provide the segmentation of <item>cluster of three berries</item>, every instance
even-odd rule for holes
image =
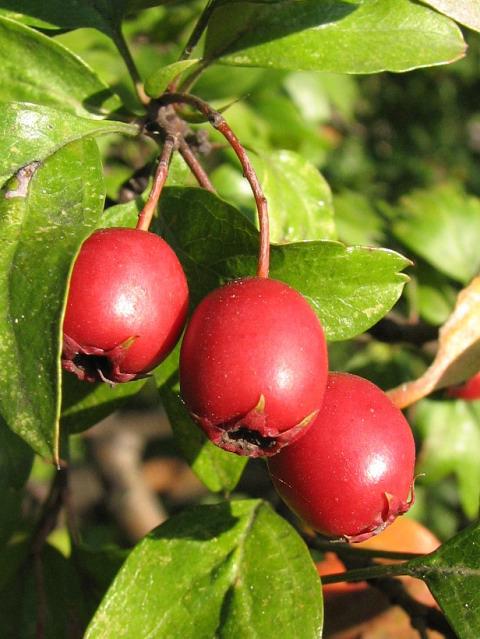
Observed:
[[[192,416],[216,445],[238,454],[268,457],[269,470],[278,493],[303,520],[327,535],[358,539],[378,531],[408,507],[414,467],[414,442],[406,420],[379,388],[362,378],[340,373],[328,374],[328,358],[323,329],[309,303],[294,289],[274,279],[252,277],[235,280],[211,292],[196,308],[183,338],[180,360],[181,394]],[[178,258],[166,242],[153,233],[133,229],[115,228],[96,231],[83,245],[73,269],[64,322],[63,366],[83,380],[121,382],[144,376],[167,356],[178,340],[186,320],[188,305],[188,285]]]

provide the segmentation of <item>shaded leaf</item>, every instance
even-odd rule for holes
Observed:
[[[0,8],[6,11],[10,11],[9,17],[15,18],[31,26],[47,29],[75,29],[83,27],[96,28],[109,35],[115,31],[128,7],[128,0],[77,0],[65,3],[61,0],[48,0],[48,2],[40,2],[36,0],[0,0]],[[143,0],[137,0],[138,5]]]
[[[82,631],[86,623],[86,618],[82,594],[78,577],[72,563],[51,546],[46,545],[38,559],[29,558],[18,566],[13,576],[0,591],[0,626],[2,630],[2,639],[34,639],[38,637],[36,620],[43,617],[44,625],[42,635],[45,639],[69,639],[82,636]],[[39,591],[38,579],[42,579],[42,590]]]
[[[0,501],[2,508],[0,519],[0,547],[6,542],[14,530],[21,513],[20,511],[22,503],[22,488],[28,477],[33,463],[33,451],[22,439],[10,430],[0,415]]]
[[[93,548],[83,544],[73,546],[71,558],[81,583],[83,600],[88,608],[88,617],[91,618],[95,612],[100,602],[128,555],[129,551],[113,545],[99,548]]]
[[[27,163],[44,160],[63,146],[78,139],[111,133],[123,133],[129,135],[137,135],[139,131],[137,126],[114,121],[83,118],[49,107],[27,103],[14,102],[0,104],[0,184]]]
[[[102,174],[96,143],[90,140],[81,140],[68,145],[53,155],[41,166],[33,168],[30,180],[11,180],[0,194],[0,235],[2,246],[0,259],[0,362],[2,372],[0,387],[0,410],[8,425],[33,447],[36,452],[45,456],[55,455],[58,435],[61,333],[61,317],[71,264],[80,244],[97,224],[102,214],[104,194]]]
[[[184,71],[198,63],[198,60],[194,59],[190,59],[186,60],[183,60],[161,67],[146,79],[145,84],[145,91],[150,97],[155,98],[159,97],[167,88],[170,83],[179,75]]]
[[[0,68],[0,102],[18,101],[29,102],[52,107],[82,116],[95,115],[100,116],[106,114],[120,106],[120,101],[89,67],[67,49],[55,41],[26,26],[9,19],[0,17],[0,53],[2,61]]]
[[[427,4],[460,23],[476,31],[480,31],[480,6],[477,0],[421,0],[426,4]]]
[[[197,476],[212,492],[230,492],[236,487],[246,465],[248,458],[229,453],[212,444],[206,437],[201,430],[192,420],[178,394],[172,390],[164,388],[161,393],[162,401],[168,416],[178,448]]]
[[[322,616],[320,583],[308,551],[303,542],[287,522],[278,516],[263,501],[248,500],[191,508],[172,518],[148,535],[130,554],[88,628],[84,639],[140,637],[181,637],[185,639],[202,639],[256,636],[269,637],[275,625],[281,628],[285,636],[306,639],[321,638]]]
[[[396,0],[332,1],[320,3],[316,0],[285,0],[278,2],[249,2],[238,0],[227,2],[220,0],[209,24],[204,55],[210,59],[220,58],[223,63],[244,66],[261,66],[283,69],[325,71],[339,73],[372,73],[382,71],[405,71],[413,68],[451,62],[465,55],[465,45],[461,32],[451,20],[427,8],[409,0]]]
[[[408,265],[408,260],[397,253],[388,250],[357,247],[348,248],[339,243],[318,241],[272,246],[271,263],[271,276],[292,285],[309,300],[323,323],[328,339],[333,340],[347,339],[367,330],[391,308],[401,293],[406,276],[398,272]],[[258,232],[238,211],[209,193],[199,189],[174,188],[165,189],[160,202],[160,216],[156,222],[156,227],[175,250],[186,271],[194,304],[198,303],[208,292],[226,280],[255,273],[258,248]]]
[[[401,200],[399,216],[393,226],[394,234],[399,240],[441,272],[452,278],[465,284],[480,270],[480,202],[476,197],[467,196],[458,186],[446,184],[427,190],[417,191]]]
[[[456,401],[437,401],[425,400],[420,402],[414,414],[414,422],[420,433],[423,442],[417,471],[426,475],[422,482],[433,484],[451,474],[455,475],[458,481],[460,500],[466,515],[472,519],[478,515],[480,495],[480,466],[478,461],[480,457],[480,405],[474,406],[472,402]]]
[[[477,277],[459,294],[455,308],[451,316],[439,331],[439,348],[432,364],[421,377],[414,381],[403,384],[388,393],[394,404],[401,408],[408,406],[431,393],[435,390],[460,383],[477,373],[480,356],[480,277]]]

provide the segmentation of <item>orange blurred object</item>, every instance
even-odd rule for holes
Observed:
[[[381,533],[363,542],[354,545],[358,548],[363,548],[373,550],[428,554],[438,548],[440,542],[434,534],[419,522],[407,517],[399,517]],[[421,603],[432,606],[437,605],[424,581],[410,577],[400,577],[411,596]],[[368,588],[366,581],[351,583],[344,582],[333,584],[327,584],[322,588],[326,598],[342,594],[356,592]],[[345,567],[342,561],[332,552],[327,552],[323,561],[316,564],[319,575],[336,574],[345,571]],[[377,559],[378,563],[395,563],[395,560],[387,559]]]

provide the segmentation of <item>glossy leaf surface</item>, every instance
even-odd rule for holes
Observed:
[[[220,0],[209,25],[205,54],[207,58],[220,58],[223,63],[244,66],[261,66],[280,69],[313,70],[341,73],[372,73],[386,70],[403,71],[418,67],[452,62],[465,54],[465,44],[460,31],[454,22],[430,9],[409,0],[367,0],[360,2],[354,0],[319,2],[315,0],[285,0],[278,2],[249,2],[241,1],[227,2]]]
[[[322,624],[321,589],[316,571],[307,549],[290,525],[261,501],[247,500],[192,508],[174,517],[148,535],[131,553],[111,587],[87,630],[86,639],[105,639],[112,636],[123,638],[181,636],[186,639],[210,639],[214,636],[225,639],[234,636],[269,636],[274,625],[280,625],[285,636],[307,639],[321,638]]]

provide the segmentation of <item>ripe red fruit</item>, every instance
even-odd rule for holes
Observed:
[[[326,345],[322,327],[310,305],[299,293],[284,283],[267,278],[253,277],[233,281],[209,294],[196,309],[185,333],[180,356],[180,376],[181,394],[191,414],[213,443],[229,451],[254,457],[271,455],[306,432],[321,406],[328,368]]]
[[[182,267],[174,252],[164,240],[151,232],[126,228],[111,228],[95,231],[83,244],[74,266],[69,290],[63,328],[64,334],[62,366],[86,381],[124,382],[143,376],[167,356],[177,341],[185,322],[188,304],[188,287]]]
[[[459,386],[455,386],[448,389],[448,394],[450,397],[462,399],[469,401],[472,401],[480,399],[480,372],[479,372],[464,384]]]
[[[344,373],[330,373],[328,379],[322,409],[308,432],[299,441],[283,450],[268,461],[269,471],[276,489],[282,498],[296,514],[314,529],[328,536],[344,538],[350,541],[361,541],[380,532],[399,515],[407,511],[413,501],[413,480],[415,457],[414,440],[409,426],[403,415],[377,386],[360,377]]]

